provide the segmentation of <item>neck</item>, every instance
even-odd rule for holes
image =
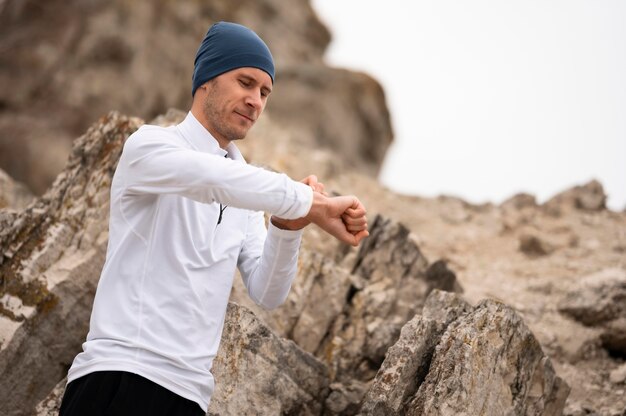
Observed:
[[[222,149],[226,150],[229,143],[229,141],[225,139],[219,137],[210,127],[205,117],[201,107],[200,109],[198,105],[192,105],[191,110],[190,110],[193,115],[218,143],[218,144]],[[193,103],[195,104],[195,99]]]

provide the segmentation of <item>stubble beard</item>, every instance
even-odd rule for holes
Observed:
[[[241,140],[245,138],[248,130],[242,131],[232,126],[227,123],[227,113],[226,106],[219,98],[219,94],[215,92],[216,86],[214,83],[208,90],[203,105],[203,112],[206,119],[215,130],[216,133],[228,141]]]

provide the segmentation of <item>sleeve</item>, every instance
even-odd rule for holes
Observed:
[[[305,216],[310,209],[313,200],[312,189],[307,185],[292,180],[286,175],[272,172],[237,161],[183,147],[165,134],[156,132],[148,137],[138,131],[126,141],[120,162],[125,170],[125,190],[129,193],[176,194],[201,202],[208,203],[217,202],[239,208],[268,212],[286,219],[295,219]]]
[[[297,272],[298,254],[303,231],[282,230],[270,224],[266,231],[262,213],[250,213],[248,232],[239,257],[238,266],[244,283],[252,300],[259,305],[267,309],[274,309],[285,301]]]

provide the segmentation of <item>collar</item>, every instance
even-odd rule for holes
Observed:
[[[244,161],[242,154],[234,143],[230,142],[227,146],[227,150],[222,149],[217,141],[205,127],[197,120],[190,110],[186,117],[177,127],[183,137],[195,150],[207,153],[218,155],[223,157],[227,155],[230,159]]]
[[[197,120],[190,110],[185,119],[179,124],[177,126],[183,137],[194,149],[201,152],[215,154],[220,156],[224,156],[228,153],[226,150],[222,149],[217,141],[203,125]]]

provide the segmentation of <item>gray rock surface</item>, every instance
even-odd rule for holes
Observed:
[[[236,282],[231,299],[249,307],[277,333],[290,339],[328,365],[330,370],[331,390],[326,406],[336,414],[352,414],[359,408],[368,384],[374,377],[389,347],[396,341],[404,324],[421,310],[429,293],[436,288],[452,291],[461,291],[454,273],[441,260],[430,265],[404,225],[378,216],[370,227],[370,236],[357,252],[350,252],[344,259],[339,256],[334,260],[305,250],[300,257],[300,270],[285,304],[277,311],[265,311],[252,303],[240,282]]]
[[[61,404],[62,399],[65,389],[67,383],[67,379],[63,378],[54,388],[47,397],[42,400],[37,406],[34,413],[37,416],[58,416]]]
[[[354,378],[365,382],[373,379],[384,358],[387,349],[398,339],[402,326],[421,310],[428,295],[434,289],[453,291],[461,291],[460,287],[454,275],[442,271],[442,264],[436,263],[430,266],[406,227],[399,223],[377,216],[370,227],[370,236],[363,243],[354,259],[347,257],[345,262],[351,267],[352,273],[362,279],[359,287],[352,291],[347,307],[334,323],[332,337],[328,337],[322,348],[329,359],[332,372],[346,378]]]
[[[0,209],[7,208],[18,210],[25,208],[29,203],[33,201],[34,196],[25,185],[15,181],[0,168]]]
[[[549,358],[543,352],[541,346],[516,312],[504,304],[491,300],[484,300],[472,311],[455,320],[449,325],[438,344],[427,375],[415,395],[407,404],[407,415],[555,415],[561,415],[570,390],[568,385],[556,375]]]
[[[281,68],[276,90],[268,104],[267,110],[275,122],[286,128],[297,131],[296,140],[331,150],[340,156],[347,167],[376,176],[382,164],[385,153],[392,140],[392,128],[383,90],[376,80],[364,74],[318,65],[312,65],[307,63]],[[307,111],[293,111],[305,107]]]
[[[236,304],[229,303],[221,345],[212,371],[216,380],[216,389],[209,408],[209,415],[269,415],[274,414],[321,415],[323,399],[328,395],[328,369],[324,364],[292,342],[278,337],[249,310]]]
[[[600,338],[600,342],[608,351],[617,355],[626,355],[626,270],[619,268],[609,268],[592,274],[581,279],[579,283],[568,292],[558,304],[558,308],[560,312],[588,326],[603,329]]]
[[[457,295],[451,293],[434,290],[427,299],[421,315],[417,315],[402,328],[400,338],[387,352],[386,357],[371,386],[363,402],[360,415],[379,415],[381,416],[405,414],[407,402],[413,397],[428,373],[432,357],[444,331],[449,323],[470,310],[470,306]]]
[[[550,362],[534,337],[512,309],[502,304],[488,300],[473,308],[457,295],[434,290],[427,300],[421,315],[417,315],[403,327],[400,339],[390,349],[363,402],[360,415],[506,415],[561,415],[570,388],[555,373]]]

